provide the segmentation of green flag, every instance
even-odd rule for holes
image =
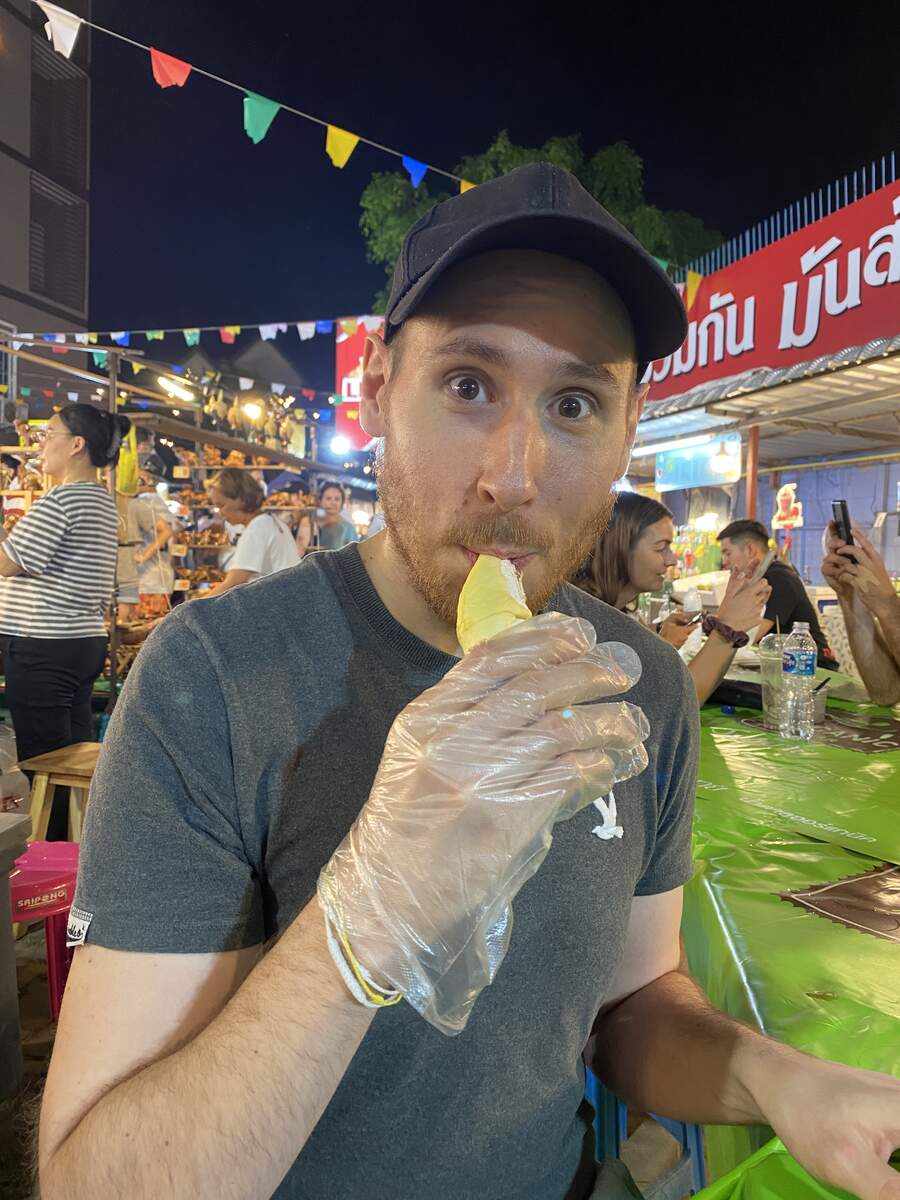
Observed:
[[[254,93],[248,91],[244,98],[244,130],[253,142],[257,144],[265,137],[275,117],[281,106],[276,102]]]

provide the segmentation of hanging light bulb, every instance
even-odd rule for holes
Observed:
[[[732,464],[732,456],[727,452],[726,443],[722,441],[716,454],[710,459],[710,466],[714,473],[719,474],[726,474],[731,470]]]

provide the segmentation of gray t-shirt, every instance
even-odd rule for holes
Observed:
[[[368,796],[392,721],[406,704],[437,681],[457,661],[421,641],[395,621],[381,602],[353,545],[172,614],[152,635],[135,663],[110,726],[96,773],[82,846],[76,907],[92,915],[85,940],[108,947],[143,952],[212,952],[258,944],[286,926],[313,896],[318,875]],[[622,839],[601,840],[591,833],[601,818],[593,805],[556,828],[549,856],[514,901],[514,926],[509,952],[493,985],[483,992],[462,1035],[447,1039],[404,1004],[379,1012],[307,1145],[275,1194],[279,1198],[392,1196],[396,1200],[564,1200],[575,1178],[588,1121],[581,1053],[621,957],[632,897],[679,888],[691,875],[690,834],[698,742],[698,714],[694,689],[679,656],[660,638],[576,588],[565,586],[550,607],[593,621],[600,639],[633,645],[643,662],[643,678],[629,695],[650,719],[649,766],[642,775],[615,788]]]

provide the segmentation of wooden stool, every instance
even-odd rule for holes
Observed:
[[[61,748],[19,763],[21,769],[34,773],[31,792],[30,811],[32,832],[29,841],[45,841],[56,787],[68,786],[70,790],[68,841],[80,842],[83,819],[89,789],[101,747],[99,743],[83,742]]]

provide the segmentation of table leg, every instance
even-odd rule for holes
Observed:
[[[86,789],[71,787],[70,793],[68,836],[70,841],[80,843],[82,834],[84,807],[86,800]]]

